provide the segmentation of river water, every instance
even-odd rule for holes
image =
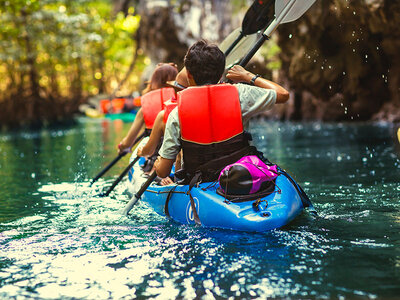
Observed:
[[[88,183],[116,154],[115,147],[131,124],[116,121],[80,119],[74,126],[0,134],[0,299],[59,299],[204,298],[264,298],[268,297],[303,298],[395,298],[400,296],[400,170],[399,149],[393,126],[386,124],[301,124],[269,122],[260,119],[253,122],[254,142],[269,159],[289,171],[309,195],[321,217],[316,218],[305,212],[284,228],[261,234],[202,228],[178,224],[158,215],[141,203],[133,209],[129,219],[118,214],[129,199],[122,183],[108,198],[95,197],[104,186],[111,184],[127,163],[126,157],[91,189]]]

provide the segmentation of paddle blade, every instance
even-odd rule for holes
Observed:
[[[302,16],[315,2],[317,0],[276,0],[275,3],[275,17],[279,20],[279,16],[283,13],[285,13],[285,8],[290,5],[290,9],[287,12],[286,14],[279,23],[288,23],[296,20]]]
[[[274,0],[255,0],[246,13],[243,20],[242,25],[242,33],[245,35],[253,34],[265,28],[268,24],[273,18],[273,6]]]
[[[237,28],[233,31],[220,43],[218,47],[219,47],[222,52],[225,52],[230,46],[237,38],[240,34],[241,30],[240,26],[239,28]]]
[[[225,70],[234,64],[241,60],[249,51],[257,40],[259,35],[256,33],[254,34],[243,37],[240,41],[235,47],[228,55],[226,58]],[[242,28],[236,28],[219,46],[221,51],[225,52],[229,46],[233,43],[240,34]]]
[[[128,215],[130,211],[133,207],[138,201],[140,197],[139,197],[136,195],[134,195],[122,211],[121,214],[127,216],[128,216]]]

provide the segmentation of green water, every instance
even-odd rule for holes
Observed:
[[[91,189],[87,183],[116,155],[115,146],[130,126],[121,122],[82,119],[75,126],[0,134],[0,299],[72,299],[193,298],[303,298],[398,298],[400,293],[400,166],[398,142],[394,138],[394,127],[386,124],[288,124],[256,120],[253,124],[254,142],[269,159],[289,171],[309,195],[320,215],[318,219],[305,212],[285,228],[261,234],[246,233],[181,225],[157,215],[143,204],[135,206],[129,219],[117,213],[129,201],[122,183],[110,197],[100,198],[95,195],[122,171],[127,162],[126,157]]]

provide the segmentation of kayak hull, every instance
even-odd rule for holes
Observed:
[[[271,194],[259,199],[259,205],[254,205],[257,200],[251,200],[243,202],[238,202],[228,200],[223,196],[216,193],[216,189],[219,187],[218,183],[202,183],[198,186],[193,187],[191,192],[202,227],[221,228],[241,231],[262,232],[272,230],[286,225],[301,213],[304,208],[299,194],[291,182],[284,175],[279,175],[276,179],[275,190]],[[142,195],[141,200],[153,209],[158,214],[169,217],[175,221],[184,224],[195,224],[189,193],[189,189],[188,185],[179,185],[173,184],[165,186],[160,186],[154,183]],[[133,193],[139,189],[142,183],[146,181],[146,178],[138,165],[132,168],[129,178],[130,191]]]

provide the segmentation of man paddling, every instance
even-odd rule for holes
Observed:
[[[248,136],[244,131],[250,118],[272,108],[275,104],[287,102],[289,95],[288,91],[279,85],[252,73],[239,66],[232,67],[227,74],[227,78],[235,82],[244,82],[249,84],[217,84],[223,74],[225,66],[225,56],[217,46],[202,40],[192,45],[185,55],[184,64],[186,68],[189,88],[179,93],[178,98],[179,105],[170,114],[166,125],[163,143],[159,152],[160,156],[156,163],[156,171],[158,176],[163,178],[169,175],[176,157],[181,149],[183,149],[183,164],[184,168],[181,176],[187,183],[200,180],[205,181],[214,181],[223,167],[238,160],[243,156],[257,153],[254,147],[250,147]]]

